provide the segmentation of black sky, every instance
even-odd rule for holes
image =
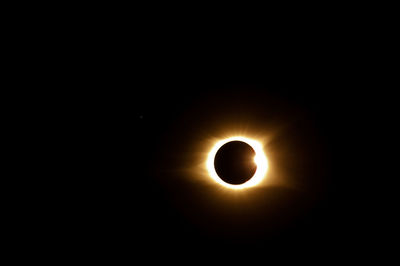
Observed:
[[[18,98],[9,110],[22,113],[22,119],[14,119],[15,124],[23,124],[21,142],[34,143],[35,147],[15,151],[41,161],[31,168],[25,163],[17,167],[29,170],[27,186],[39,180],[39,189],[27,188],[34,194],[23,199],[22,209],[28,206],[30,213],[15,207],[16,213],[23,213],[21,227],[11,231],[29,232],[28,236],[13,238],[36,254],[55,254],[58,260],[83,255],[90,261],[108,256],[115,265],[118,259],[141,264],[154,259],[163,261],[179,258],[188,266],[204,258],[206,264],[216,264],[213,255],[219,255],[224,265],[241,258],[247,266],[253,255],[261,265],[288,259],[296,263],[300,257],[315,258],[319,265],[335,260],[347,264],[347,257],[367,259],[381,247],[385,250],[394,234],[384,213],[397,213],[397,207],[388,207],[397,194],[389,193],[390,181],[396,180],[397,173],[386,169],[397,164],[389,161],[397,151],[389,127],[398,125],[396,85],[391,84],[388,77],[397,75],[395,55],[388,47],[395,45],[392,15],[381,18],[361,5],[327,6],[305,5],[306,12],[288,4],[279,12],[271,7],[237,11],[209,6],[191,8],[165,3],[173,11],[152,2],[149,7],[110,8],[100,5],[40,8],[43,15],[35,11],[26,21],[9,21],[16,50],[4,50],[13,60],[6,68],[16,73],[11,82]],[[194,170],[204,156],[204,142],[230,132],[233,127],[268,139],[266,149],[272,171],[266,176],[282,182],[241,194],[233,194],[207,182]],[[27,110],[20,108],[21,99],[28,101]],[[32,258],[18,249],[19,257]],[[45,154],[46,161],[36,154],[37,150]],[[22,23],[17,30],[11,29],[14,23]],[[216,21],[209,19],[210,10]]]
[[[101,190],[95,204],[102,216],[105,228],[102,236],[122,248],[133,247],[135,242],[142,248],[162,251],[179,249],[194,252],[210,249],[225,252],[238,252],[251,253],[253,249],[281,252],[288,250],[299,252],[327,252],[339,245],[344,249],[350,249],[352,241],[363,239],[365,206],[360,205],[364,193],[359,193],[355,190],[362,178],[354,165],[359,163],[358,159],[360,134],[358,116],[364,107],[356,102],[363,95],[351,90],[347,78],[321,74],[300,72],[293,76],[289,74],[270,78],[266,73],[265,82],[257,84],[225,83],[214,80],[170,79],[163,79],[155,81],[126,82],[126,88],[111,92],[104,91],[106,100],[102,105],[106,122],[102,135],[108,138],[104,150],[108,162],[99,168],[105,168],[100,178],[96,177],[93,181]],[[282,163],[298,186],[306,187],[302,192],[290,191],[277,187],[270,191],[256,192],[256,202],[238,203],[237,209],[243,210],[228,211],[223,208],[235,209],[231,202],[217,203],[208,209],[205,198],[214,196],[200,184],[196,185],[177,178],[175,172],[190,163],[191,153],[197,153],[188,145],[207,131],[208,120],[215,127],[219,119],[223,123],[224,115],[233,116],[236,107],[245,113],[256,112],[261,126],[264,121],[272,125],[289,124],[291,128],[285,131],[274,144],[276,150],[282,149],[291,154],[282,156]],[[277,205],[271,210],[270,203]]]
[[[86,138],[96,155],[92,161],[96,173],[85,179],[83,187],[90,190],[88,212],[82,211],[88,218],[88,238],[100,245],[124,252],[150,250],[167,253],[183,250],[201,255],[207,250],[251,254],[255,247],[263,254],[271,252],[284,256],[286,252],[330,254],[339,249],[344,252],[351,252],[355,244],[361,249],[370,243],[371,234],[366,234],[375,218],[376,209],[366,188],[372,183],[367,165],[373,162],[365,160],[368,149],[365,144],[376,145],[370,138],[370,132],[378,128],[381,119],[374,111],[380,104],[375,92],[380,79],[369,71],[364,57],[334,46],[315,45],[311,47],[296,45],[294,51],[287,42],[283,47],[276,43],[261,54],[251,53],[240,59],[229,47],[213,54],[193,53],[191,57],[180,56],[164,51],[152,50],[135,58],[129,53],[115,51],[116,60],[104,59],[105,64],[87,73],[90,93],[76,94],[87,110],[83,125],[91,129]],[[217,194],[210,189],[182,178],[182,172],[197,155],[197,139],[212,136],[216,129],[234,121],[261,128],[262,133],[273,130],[276,136],[270,147],[275,152],[274,163],[281,166],[287,181],[301,190],[290,190],[280,187],[255,192],[254,199],[242,201],[213,201]]]

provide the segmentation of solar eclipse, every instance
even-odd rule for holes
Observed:
[[[110,120],[107,131],[114,134],[105,137],[112,162],[99,164],[99,171],[103,170],[101,180],[97,180],[97,176],[86,172],[79,174],[88,175],[88,184],[80,188],[80,176],[75,178],[82,193],[95,191],[100,197],[89,197],[102,218],[106,207],[109,211],[106,218],[114,223],[119,235],[128,240],[142,234],[138,239],[148,249],[155,240],[162,251],[170,247],[180,251],[182,246],[196,253],[202,253],[206,249],[222,254],[240,253],[246,255],[261,254],[268,260],[269,247],[281,250],[283,255],[291,252],[290,246],[307,254],[313,249],[306,243],[317,243],[321,249],[336,235],[338,243],[352,234],[354,227],[359,225],[346,218],[354,212],[354,207],[363,206],[362,201],[346,209],[347,197],[340,192],[357,193],[350,184],[364,181],[359,171],[346,172],[340,165],[352,164],[351,144],[357,136],[361,136],[363,132],[352,132],[350,126],[354,121],[342,121],[347,110],[338,105],[341,98],[346,98],[346,92],[338,93],[334,90],[324,93],[325,87],[312,73],[307,73],[313,78],[302,84],[299,79],[291,76],[274,84],[267,84],[262,86],[205,84],[194,85],[183,81],[169,84],[167,80],[159,79],[160,83],[154,84],[148,79],[143,86],[127,87],[133,95],[118,94],[117,98],[123,98],[124,104],[116,101],[113,115],[108,115],[106,106],[99,121]],[[140,103],[133,129],[131,124],[132,101]],[[321,91],[313,96],[305,87],[314,85]],[[103,151],[103,146],[96,141],[94,151]],[[293,81],[296,92],[292,93],[287,80]],[[147,99],[137,96],[136,91],[145,91]],[[344,228],[349,229],[348,234],[337,234]],[[129,249],[129,243],[119,242]],[[102,123],[99,132],[104,130]],[[354,101],[346,99],[349,104]]]
[[[268,162],[263,150],[263,145],[259,142],[255,140],[240,136],[236,136],[218,141],[212,148],[208,155],[206,163],[206,167],[210,177],[218,184],[230,189],[242,189],[252,187],[257,185],[265,178],[268,168]]]
[[[325,183],[326,165],[323,140],[311,114],[301,106],[267,93],[248,90],[236,96],[234,91],[219,92],[212,95],[206,94],[190,100],[183,110],[171,121],[162,119],[159,125],[148,122],[155,136],[161,136],[151,143],[154,152],[148,151],[151,158],[148,171],[160,185],[154,193],[162,192],[160,201],[155,202],[156,208],[168,210],[182,218],[179,224],[167,225],[178,228],[183,224],[207,238],[235,242],[272,238],[286,231],[313,208],[322,195]],[[165,203],[171,206],[170,209],[157,206]],[[171,223],[177,221],[171,218]]]

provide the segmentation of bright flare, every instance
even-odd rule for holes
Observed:
[[[259,142],[245,137],[237,136],[219,141],[215,144],[209,153],[206,163],[206,167],[208,171],[211,178],[219,184],[227,188],[234,189],[240,189],[247,188],[255,186],[261,182],[264,178],[267,172],[268,168],[268,163],[267,158],[264,153],[262,144]],[[256,171],[250,180],[242,184],[235,185],[224,182],[218,175],[215,170],[214,164],[215,156],[219,149],[225,144],[232,141],[241,141],[251,146],[255,152],[254,162],[256,163],[257,167]]]

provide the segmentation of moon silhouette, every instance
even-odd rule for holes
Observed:
[[[232,141],[227,143],[220,147],[215,156],[214,162],[214,166],[217,174],[224,182],[235,185],[242,184],[249,180],[254,174],[256,172],[257,166],[254,160],[256,154],[254,150],[251,146],[244,142],[240,141]]]
[[[268,169],[268,160],[264,153],[262,143],[253,139],[241,136],[235,136],[216,142],[208,154],[205,166],[210,177],[218,184],[230,189],[242,189],[252,187],[258,185],[264,178]]]

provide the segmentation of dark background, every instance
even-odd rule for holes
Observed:
[[[133,47],[127,44],[104,55],[93,47],[89,47],[80,65],[72,71],[82,78],[75,84],[89,89],[72,93],[76,104],[85,111],[77,114],[81,129],[75,133],[81,144],[80,163],[86,170],[78,180],[80,193],[85,199],[77,209],[79,214],[73,222],[78,229],[78,237],[83,247],[121,254],[174,254],[178,252],[203,257],[214,254],[273,254],[280,257],[316,254],[329,258],[338,254],[353,254],[370,248],[377,234],[372,228],[377,220],[378,208],[370,194],[375,176],[371,166],[375,161],[369,155],[378,143],[371,141],[371,132],[375,132],[382,123],[378,110],[382,104],[382,97],[375,92],[382,79],[380,74],[371,70],[370,58],[364,56],[366,51],[356,44],[337,42],[322,38],[318,44],[296,42],[294,47],[289,40],[258,47],[257,53],[248,48],[245,56],[240,56],[228,46],[220,46],[210,50],[164,44],[159,50],[156,41]],[[272,146],[276,152],[284,150],[285,156],[276,158],[275,163],[284,165],[287,170],[286,174],[304,188],[299,192],[278,187],[255,191],[254,201],[236,202],[238,208],[229,201],[212,203],[215,191],[177,177],[176,171],[190,164],[196,138],[205,135],[210,125],[214,128],[225,121],[225,116],[240,117],[242,122],[253,115],[248,124],[271,127],[289,125]]]
[[[315,69],[311,72],[299,69],[280,73],[265,70],[262,83],[224,83],[219,79],[187,76],[183,74],[171,77],[172,71],[152,72],[149,78],[134,80],[127,77],[111,77],[110,85],[119,89],[101,90],[101,95],[93,110],[97,130],[88,138],[95,145],[95,173],[87,184],[89,204],[82,213],[90,217],[85,233],[88,242],[118,253],[140,253],[150,250],[169,254],[178,250],[193,255],[210,251],[205,256],[212,254],[251,254],[256,251],[260,254],[303,254],[315,253],[328,255],[336,252],[354,254],[354,245],[361,250],[368,244],[372,234],[364,235],[370,224],[373,214],[368,196],[362,188],[367,183],[364,157],[363,134],[367,108],[362,101],[367,92],[358,89],[357,78]],[[277,151],[281,147],[292,154],[288,157],[282,157],[282,164],[292,169],[289,173],[294,179],[303,177],[305,189],[299,192],[277,188],[255,192],[256,202],[238,203],[245,215],[241,215],[230,206],[231,211],[222,210],[229,201],[212,203],[213,194],[205,187],[176,178],[175,171],[190,163],[190,158],[181,155],[183,150],[190,156],[190,144],[202,132],[206,132],[208,120],[216,111],[223,122],[223,112],[230,115],[239,102],[241,109],[256,110],[257,114],[280,124],[281,120],[292,124],[275,145]],[[290,118],[296,110],[301,110],[302,115],[299,121],[291,122]],[[271,202],[277,206],[267,208]],[[260,125],[267,122],[261,118]],[[97,91],[92,98],[96,100]],[[302,158],[298,163],[296,157]]]
[[[247,12],[249,20],[241,13],[217,9],[213,15],[218,21],[210,21],[204,12],[187,24],[193,13],[173,7],[184,19],[166,11],[163,7],[149,8],[146,13],[139,8],[126,8],[126,14],[96,11],[94,7],[71,7],[75,12],[42,10],[45,16],[30,11],[37,23],[22,21],[21,29],[12,32],[19,37],[11,40],[17,51],[9,54],[16,60],[7,68],[19,67],[26,73],[17,74],[15,87],[28,88],[28,92],[17,89],[17,103],[11,110],[18,109],[22,99],[27,102],[28,110],[22,110],[22,120],[14,123],[25,125],[21,139],[35,145],[26,156],[41,160],[27,171],[38,168],[38,176],[47,175],[39,183],[40,190],[27,188],[35,194],[22,202],[32,210],[23,217],[19,230],[33,234],[25,244],[37,254],[55,253],[58,259],[72,258],[77,254],[92,259],[110,258],[113,263],[120,258],[132,261],[141,259],[190,258],[185,264],[215,255],[228,259],[261,257],[265,263],[272,257],[296,261],[301,257],[321,259],[325,262],[350,256],[357,260],[378,252],[380,246],[387,247],[388,219],[383,214],[390,201],[383,196],[397,197],[387,191],[395,175],[387,170],[391,156],[382,147],[395,152],[388,126],[397,124],[395,87],[387,77],[393,75],[396,63],[388,46],[393,45],[392,16],[379,17],[358,7],[338,6],[338,10],[305,6],[306,12],[285,8],[278,14],[272,9]],[[222,197],[214,188],[186,180],[180,169],[190,166],[195,157],[198,140],[234,117],[254,128],[281,129],[268,147],[271,163],[284,169],[284,176],[297,190],[278,187],[254,190],[250,199]],[[37,181],[29,174],[28,186]],[[44,159],[36,154],[37,150],[46,154]],[[220,13],[228,14],[232,17],[226,20]],[[396,208],[388,208],[390,213],[396,213]]]

